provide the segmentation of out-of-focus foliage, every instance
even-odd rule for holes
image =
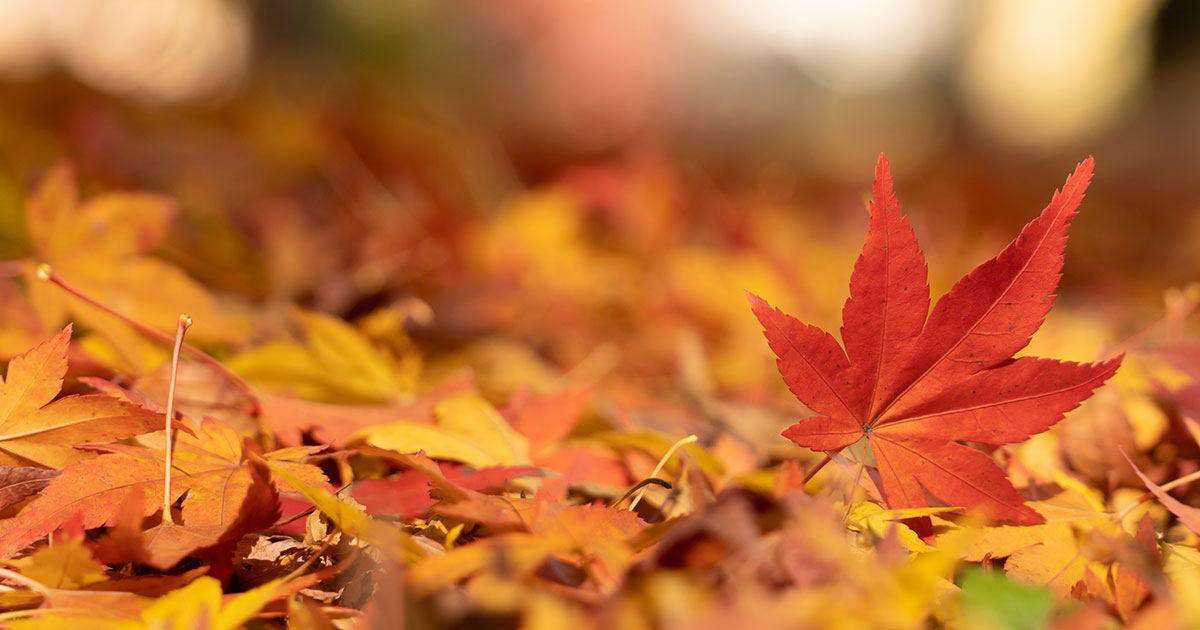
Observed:
[[[1025,2],[665,3],[511,0],[495,3],[172,0],[142,6],[87,0],[69,17],[33,1],[13,0],[0,14],[0,353],[8,368],[0,403],[12,421],[0,473],[0,624],[22,627],[210,627],[393,628],[403,619],[417,627],[723,627],[751,620],[765,628],[989,628],[1192,627],[1200,625],[1197,535],[1200,397],[1198,181],[1200,105],[1194,11],[1184,2]],[[1073,230],[1056,306],[1024,353],[1084,362],[1127,353],[1111,381],[1049,431],[986,452],[1045,524],[992,523],[952,505],[889,511],[871,474],[870,451],[854,444],[828,462],[778,435],[809,412],[787,391],[744,295],[752,290],[806,322],[835,331],[864,232],[870,164],[882,149],[897,163],[897,187],[926,254],[934,295],[996,251],[1043,203],[1063,172],[1091,152],[1099,165],[1082,222]],[[165,438],[172,328],[182,311],[194,318],[175,384],[175,439]]]

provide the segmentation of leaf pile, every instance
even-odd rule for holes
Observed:
[[[0,623],[13,628],[191,628],[594,627],[671,628],[755,623],[779,628],[1190,627],[1200,623],[1200,516],[1191,482],[1200,476],[1200,347],[1184,333],[1195,295],[1176,293],[1161,323],[1113,348],[1071,334],[1095,323],[1084,310],[1054,305],[1069,228],[1093,173],[1089,158],[1008,246],[959,280],[930,309],[930,270],[881,156],[868,209],[867,240],[853,266],[838,339],[756,296],[782,300],[807,321],[828,322],[843,291],[830,280],[852,237],[822,237],[792,214],[762,209],[716,235],[691,232],[666,164],[650,161],[626,172],[584,173],[518,197],[492,214],[438,213],[427,198],[402,220],[369,211],[363,173],[343,172],[349,219],[331,210],[326,226],[267,203],[258,218],[272,229],[242,235],[269,256],[213,258],[210,278],[251,263],[257,275],[211,289],[167,242],[177,204],[160,194],[108,193],[83,200],[71,168],[52,168],[23,203],[26,251],[0,286],[0,348],[9,355],[0,400]],[[183,311],[196,319],[196,334],[171,379],[168,328]],[[226,234],[220,248],[251,247]]]

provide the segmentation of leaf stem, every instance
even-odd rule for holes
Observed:
[[[96,608],[31,608],[16,610],[0,613],[0,623],[39,616],[55,615],[66,616],[77,616],[85,618],[95,618],[96,614]]]
[[[642,480],[633,486],[622,496],[608,504],[608,507],[612,508],[617,506],[636,492],[643,489],[649,485],[658,485],[668,490],[672,489],[672,484],[662,479],[651,477]]]
[[[861,478],[865,468],[865,459],[860,459],[854,480],[847,493],[845,500],[846,506],[842,518],[843,524],[847,519],[853,504],[853,498],[857,491],[861,482]]]
[[[50,591],[48,587],[33,579],[11,570],[0,567],[0,578],[8,579],[28,587],[32,590],[37,592],[44,597],[48,595]]]
[[[125,322],[144,335],[167,344],[173,343],[172,337],[154,328],[142,323],[111,308],[79,290],[66,281],[47,263],[40,263],[36,269],[36,274],[38,278],[56,285],[71,295]],[[218,360],[192,345],[184,343],[180,348],[196,359],[216,369],[253,399],[257,408],[258,398],[253,389],[246,381]]]
[[[674,453],[681,447],[698,441],[698,435],[692,434],[676,442],[670,447],[659,461],[649,476],[651,478],[656,478]],[[636,507],[644,495],[648,486],[643,486],[631,502],[628,511],[634,511]]]
[[[805,476],[802,481],[802,489],[810,480],[814,478],[816,474],[832,461],[832,456],[826,452],[824,458],[813,467]]]
[[[178,319],[173,348],[165,419],[166,427],[164,489],[162,522],[165,527],[173,524],[171,513],[172,496],[171,491],[171,479],[173,452],[173,432],[172,421],[174,417],[174,405],[180,352],[186,331],[192,324],[192,318],[182,313]]]
[[[1153,499],[1156,496],[1150,492],[1146,492],[1135,501],[1124,508],[1113,516],[1117,521],[1121,521],[1130,513],[1140,505]],[[1173,489],[1200,479],[1200,470],[1198,470],[1160,486],[1164,492],[1168,492]]]

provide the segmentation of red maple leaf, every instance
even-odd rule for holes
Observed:
[[[805,404],[819,415],[803,419],[783,432],[784,437],[816,451],[835,452],[865,437],[871,446],[887,505],[894,508],[927,506],[926,491],[948,504],[980,510],[991,517],[1021,523],[1039,523],[1043,517],[1028,507],[991,457],[960,442],[998,445],[1018,442],[1051,427],[1116,372],[1122,357],[1086,364],[1012,355],[1027,345],[1052,305],[1061,270],[1068,228],[1093,173],[1093,159],[1082,161],[1047,207],[999,254],[960,279],[930,312],[926,261],[907,219],[900,213],[886,159],[881,155],[876,168],[867,239],[850,278],[850,295],[843,308],[842,347],[829,333],[782,313],[757,296],[749,296],[787,386]]]

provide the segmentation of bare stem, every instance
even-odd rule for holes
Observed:
[[[681,447],[698,441],[698,435],[692,434],[676,442],[670,447],[659,461],[649,477],[656,478],[674,453]],[[645,493],[647,486],[643,486],[631,502],[628,511],[634,511],[637,505],[640,501]]]
[[[853,498],[857,491],[865,468],[865,459],[860,459],[854,481],[848,491],[845,500],[846,506],[841,520],[845,522],[848,517],[850,511],[853,504]]]
[[[8,579],[28,587],[32,590],[44,596],[48,596],[50,589],[36,580],[5,568],[0,568],[0,578]]]
[[[623,495],[617,499],[609,503],[608,507],[612,508],[617,506],[636,492],[643,489],[649,485],[657,485],[668,490],[672,489],[672,484],[664,480],[652,477],[642,480],[633,486]]]
[[[1146,492],[1135,501],[1116,513],[1113,517],[1118,521],[1122,520],[1130,513],[1140,505],[1153,499],[1156,496],[1150,492]],[[1200,470],[1189,474],[1162,485],[1160,487],[1164,492],[1168,492],[1173,489],[1200,479]]]
[[[180,315],[174,340],[168,392],[165,426],[166,439],[165,450],[165,463],[163,509],[162,523],[167,526],[173,523],[171,516],[172,495],[171,490],[171,479],[173,452],[173,431],[172,422],[174,418],[174,406],[180,350],[183,345],[183,339],[187,330],[192,324],[192,319],[186,315]]]
[[[828,453],[826,453],[823,459],[810,470],[805,476],[802,481],[802,487],[807,484],[810,480],[814,478],[816,474],[832,461],[832,456]]]
[[[71,295],[125,322],[144,335],[170,345],[173,341],[171,336],[116,311],[74,287],[57,274],[49,264],[43,263],[37,267],[36,273],[40,279],[53,283]],[[219,361],[198,348],[185,343],[180,348],[196,359],[211,366],[216,369],[253,399],[257,402],[257,397],[252,387],[242,378]]]

